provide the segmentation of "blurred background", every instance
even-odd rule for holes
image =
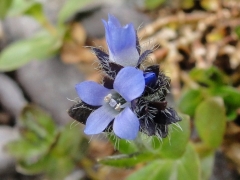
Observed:
[[[131,179],[170,179],[170,174],[175,179],[196,180],[194,179],[229,180],[240,179],[240,27],[240,0],[81,0],[0,0],[0,180],[64,179],[68,180],[91,179],[103,179],[114,180]],[[148,57],[147,64],[159,64],[162,71],[171,78],[171,93],[168,97],[168,105],[174,107],[181,113],[186,114],[190,121],[183,119],[183,123],[188,122],[188,126],[183,124],[183,131],[178,131],[178,135],[173,134],[170,139],[173,145],[168,147],[169,153],[174,146],[174,142],[178,143],[175,150],[179,147],[183,153],[177,157],[160,154],[161,149],[149,150],[149,144],[142,142],[136,147],[121,141],[119,149],[114,148],[115,140],[101,137],[91,139],[82,133],[84,126],[70,118],[67,111],[73,104],[77,97],[74,85],[86,79],[101,82],[101,73],[94,68],[98,66],[95,55],[85,46],[95,46],[107,49],[104,34],[104,29],[101,19],[107,19],[108,12],[118,18],[123,25],[132,22],[137,30],[142,49],[157,49]],[[105,157],[127,153],[126,160],[114,161]],[[183,172],[168,163],[181,162],[189,172]],[[153,164],[156,158],[169,165],[167,170]],[[139,157],[137,155],[134,161],[130,159],[133,152],[146,152]],[[188,146],[194,147],[190,154],[183,154],[190,152]],[[151,178],[148,173],[157,171]]]

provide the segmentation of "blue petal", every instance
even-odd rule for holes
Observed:
[[[121,25],[118,19],[114,16],[110,14],[108,14],[108,23],[110,26],[114,26],[120,28],[121,28]]]
[[[104,130],[119,112],[116,111],[111,107],[107,104],[104,104],[103,106],[91,113],[87,120],[86,125],[84,132],[89,135],[98,134],[104,131]]]
[[[139,130],[139,121],[135,114],[131,111],[129,107],[126,107],[115,119],[113,125],[113,130],[116,135],[121,138],[125,139],[132,140],[136,138]]]
[[[76,92],[77,90],[78,95],[82,101],[90,105],[97,106],[98,106],[102,105],[104,101],[104,97],[108,94],[109,94],[111,90],[110,90],[95,82],[91,81],[85,81],[81,83],[80,83],[75,86]]]
[[[127,101],[131,101],[136,98],[140,96],[143,92],[145,87],[145,82],[143,74],[143,72],[135,68],[131,67],[125,67],[120,71],[116,77],[115,81],[113,86],[115,91],[116,91]]]
[[[118,20],[113,16],[109,15],[109,19],[107,23],[104,19],[103,21],[105,28],[105,33],[108,46],[109,50],[109,56],[110,60],[124,66],[136,66],[138,61],[139,56],[136,45],[136,40],[137,42],[136,36],[136,32],[134,28],[133,24],[128,24],[122,28]]]

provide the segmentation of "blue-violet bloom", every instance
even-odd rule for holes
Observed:
[[[105,34],[108,47],[109,51],[109,57],[110,61],[114,62],[123,66],[136,66],[138,62],[139,58],[139,53],[137,49],[137,44],[136,46],[137,39],[136,32],[132,23],[126,25],[122,27],[118,19],[111,15],[108,16],[108,21],[102,20],[104,24],[105,30]]]
[[[137,98],[142,95],[145,87],[145,82],[143,72],[133,67],[125,67],[119,71],[114,81],[113,85],[113,89],[108,89],[101,85],[92,81],[85,81],[76,85],[76,90],[81,100],[86,103],[93,106],[102,106],[97,109],[91,113],[86,122],[86,126],[84,132],[89,135],[98,134],[104,131],[113,120],[113,130],[116,135],[121,138],[131,140],[136,138],[139,130],[139,120],[131,109],[131,102]]]

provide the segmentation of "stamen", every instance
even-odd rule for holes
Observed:
[[[118,103],[115,108],[115,110],[120,111],[121,109],[121,105],[122,104]]]
[[[112,98],[112,94],[108,94],[104,99],[105,102],[110,102],[111,98]]]

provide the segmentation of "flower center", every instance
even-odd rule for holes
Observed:
[[[112,94],[108,94],[104,99],[105,103],[106,102],[112,107],[116,110],[119,111],[121,110],[121,103],[118,103],[116,99],[115,101],[115,98],[113,98]]]

